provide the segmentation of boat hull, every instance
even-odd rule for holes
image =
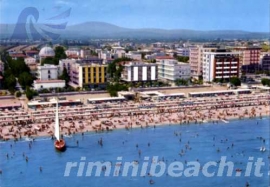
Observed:
[[[56,140],[54,144],[56,150],[60,151],[64,151],[66,149],[66,145],[64,140],[62,139],[58,140]]]

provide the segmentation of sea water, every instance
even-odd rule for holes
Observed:
[[[228,123],[219,122],[218,124],[209,123],[199,124],[159,126],[141,129],[142,128],[135,128],[131,130],[116,130],[112,132],[80,134],[65,138],[67,144],[67,148],[65,152],[57,152],[54,148],[54,142],[49,138],[37,138],[29,147],[29,141],[23,140],[15,143],[12,141],[0,143],[0,168],[3,172],[0,175],[0,187],[47,187],[51,186],[60,187],[71,187],[75,186],[82,187],[114,187],[118,186],[139,187],[149,186],[166,187],[178,186],[205,187],[215,186],[224,187],[237,187],[246,186],[247,182],[252,187],[264,187],[269,186],[269,118],[258,119],[233,120]],[[234,163],[234,170],[232,176],[227,176],[227,172],[226,167],[222,176],[206,177],[200,171],[199,175],[191,176],[183,175],[179,177],[169,176],[167,170],[162,176],[148,176],[148,171],[146,176],[140,176],[140,169],[136,176],[132,176],[131,172],[126,176],[121,176],[121,167],[118,176],[114,176],[114,170],[106,177],[102,171],[100,176],[95,176],[95,169],[90,177],[86,175],[87,165],[88,162],[111,162],[113,166],[117,161],[122,163],[136,161],[140,167],[148,157],[150,167],[154,157],[161,161],[167,165],[177,161],[182,163],[188,169],[187,163],[193,161],[202,164],[212,161],[219,164],[222,157]],[[260,168],[262,176],[259,177],[254,175],[255,170],[254,163],[259,157],[266,164]],[[67,163],[78,163],[77,167],[72,168],[69,174],[65,176]],[[250,158],[252,158],[250,176],[245,176],[246,166]],[[81,167],[81,173],[78,172],[80,163],[86,163],[85,167]],[[236,168],[242,169],[241,175],[237,176]],[[266,152],[260,151],[260,147],[266,147]],[[97,142],[102,138],[103,147]],[[214,172],[216,168],[210,168],[208,172]],[[184,155],[180,156],[181,150],[184,150]],[[148,182],[151,180],[155,183],[152,185]],[[26,163],[26,155],[29,159]]]

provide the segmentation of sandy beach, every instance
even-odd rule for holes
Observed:
[[[128,130],[132,128],[145,128],[150,127],[154,128],[158,125],[171,124],[177,124],[202,123],[211,122],[217,124],[228,124],[230,119],[239,119],[269,116],[269,107],[270,95],[266,94],[250,94],[238,96],[207,97],[201,98],[188,98],[159,101],[140,101],[142,102],[127,101],[120,103],[83,104],[82,106],[70,107],[59,107],[59,113],[61,132],[62,136],[71,136],[72,134],[93,131],[100,132],[107,131],[111,131],[115,129],[124,128]],[[25,107],[9,110],[2,110],[0,114],[0,136],[1,140],[6,140],[13,139],[18,140],[25,137],[32,138],[39,136],[53,136],[54,129],[55,107],[51,107],[35,109],[29,109]]]

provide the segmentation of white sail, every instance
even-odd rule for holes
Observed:
[[[58,106],[58,101],[56,98],[56,106],[55,121],[55,138],[58,140],[60,140],[60,132],[59,121]]]

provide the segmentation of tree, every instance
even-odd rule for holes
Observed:
[[[18,80],[18,81],[23,88],[27,87],[27,86],[31,87],[33,83],[33,78],[31,74],[26,72],[23,72],[23,73],[19,75]]]
[[[26,96],[28,99],[29,100],[33,99],[33,97],[38,95],[38,93],[34,90],[33,90],[28,87],[27,87],[25,92]]]
[[[22,96],[22,93],[19,91],[18,90],[15,94],[16,97],[18,98]]]
[[[188,81],[184,79],[177,79],[176,78],[175,83],[177,86],[183,85],[187,86],[188,85]]]
[[[261,78],[261,83],[265,86],[270,86],[270,79],[264,78],[262,80]]]
[[[70,77],[67,71],[66,67],[64,67],[62,75],[59,77],[60,78],[58,79],[65,80],[65,82],[66,88],[70,80]]]
[[[128,87],[127,85],[123,85],[119,83],[114,83],[116,84],[108,84],[107,86],[107,90],[112,97],[116,97],[118,92],[121,91],[128,91]]]
[[[43,59],[42,60],[41,65],[44,66],[42,65],[47,64],[58,65],[59,62],[57,61],[58,60],[52,57],[47,57]]]
[[[17,82],[15,76],[12,74],[8,74],[10,75],[4,76],[4,82],[3,80],[4,84],[4,87],[10,91],[10,92],[14,92],[15,91],[15,87]]]
[[[30,69],[25,63],[23,58],[20,58],[16,60],[12,60],[12,61],[8,63],[8,65],[10,69],[12,74],[16,77],[17,77],[24,72],[26,72],[30,73]]]
[[[183,62],[187,63],[189,61],[189,57],[183,56],[177,56],[176,58],[179,62]]]
[[[59,60],[61,59],[65,59],[67,57],[65,53],[64,47],[60,46],[57,46],[55,49],[55,58]]]
[[[124,57],[125,58],[120,58],[116,59],[111,63],[108,65],[107,71],[110,77],[111,78],[116,82],[117,82],[120,80],[122,69],[123,71],[123,67],[120,64],[118,68],[117,69],[117,65],[121,62],[126,61],[131,61],[132,59]]]
[[[235,86],[241,86],[241,80],[237,77],[233,77],[231,78],[230,79],[230,83]]]

